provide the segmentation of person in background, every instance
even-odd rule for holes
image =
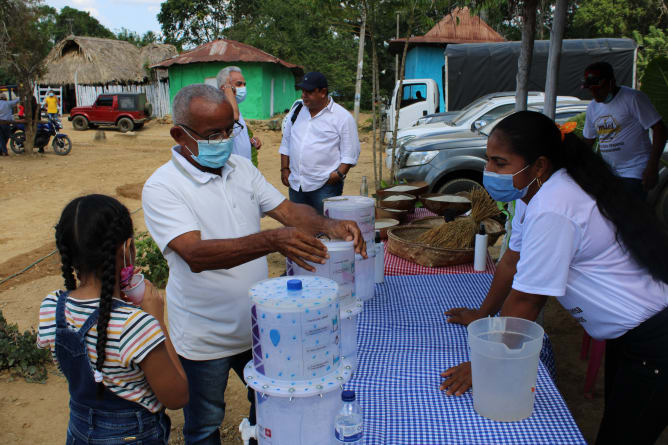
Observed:
[[[64,208],[56,228],[55,240],[61,258],[66,290],[54,291],[45,298],[40,307],[37,346],[50,350],[54,360],[68,381],[70,397],[67,443],[102,444],[142,443],[167,445],[170,433],[170,420],[164,408],[177,409],[183,407],[188,399],[187,380],[165,325],[163,298],[149,281],[145,281],[145,291],[140,306],[128,303],[120,288],[122,267],[135,261],[132,219],[126,207],[115,199],[104,195],[87,195],[73,200]]]
[[[18,98],[13,100],[7,100],[6,95],[0,93],[0,156],[9,156],[7,148],[7,144],[10,138],[10,129],[9,122],[13,121],[13,110],[20,100]]]
[[[18,111],[17,112],[17,116],[19,120],[23,120],[25,117],[25,108],[23,104],[21,103],[20,102],[17,106]]]
[[[171,135],[177,144],[172,149],[172,159],[152,174],[143,187],[142,202],[147,228],[168,262],[169,277],[166,289],[170,329],[176,349],[188,377],[191,400],[184,409],[185,423],[183,432],[187,444],[220,444],[220,426],[225,414],[225,390],[231,368],[243,381],[243,368],[252,359],[249,288],[257,282],[268,278],[267,254],[278,251],[309,271],[314,269],[304,262],[323,263],[328,256],[325,246],[314,237],[318,233],[354,242],[356,251],[366,257],[364,241],[355,222],[332,220],[319,216],[312,208],[287,201],[245,157],[233,154],[234,113],[229,101],[230,88],[223,91],[208,85],[195,84],[182,88],[174,98]],[[265,214],[277,220],[286,227],[260,231],[260,219]],[[251,403],[250,422],[255,424],[253,391],[249,389],[248,398]]]
[[[249,136],[248,128],[241,113],[238,109],[238,105],[245,100],[247,93],[246,81],[240,68],[236,66],[229,66],[220,70],[216,78],[218,88],[224,90],[231,87],[235,101],[230,101],[235,111],[235,119],[241,124],[236,126],[233,135],[234,146],[233,153],[244,157],[250,160],[253,160],[253,147],[257,150],[261,149],[262,143],[259,138]],[[253,163],[257,168],[257,161]],[[255,158],[258,156],[255,152]]]
[[[328,96],[328,84],[324,74],[317,72],[310,72],[305,75],[301,83],[296,86],[302,90],[303,112],[301,104],[294,107],[286,123],[279,151],[281,155],[281,179],[283,184],[289,188],[290,201],[311,205],[319,214],[323,214],[323,199],[342,195],[345,178],[348,172],[357,162],[360,152],[360,145],[356,123],[350,113]]]
[[[647,192],[657,184],[660,158],[666,142],[666,129],[661,116],[644,93],[625,86],[617,87],[612,66],[606,62],[597,62],[585,68],[583,87],[589,89],[594,98],[587,107],[583,136],[586,142],[591,148],[597,138],[602,157],[611,166],[614,173],[622,178],[625,187],[632,191],[639,199],[646,200]],[[647,131],[651,128],[652,142]]]
[[[567,134],[545,115],[536,112],[522,111],[506,117],[492,130],[487,143],[487,161],[483,178],[484,185],[493,199],[507,202],[516,199],[516,209],[509,248],[498,265],[489,291],[480,309],[455,308],[447,312],[450,322],[467,324],[476,319],[497,314],[535,320],[548,297],[555,297],[564,308],[572,314],[592,338],[606,340],[605,381],[605,406],[596,444],[653,444],[668,424],[668,411],[665,406],[668,395],[668,233],[645,202],[635,198],[605,162],[574,134]],[[464,393],[472,384],[470,361],[444,371],[441,375],[446,379],[440,386],[448,395]]]
[[[46,112],[49,119],[56,120],[58,119],[59,115],[60,98],[55,95],[54,91],[49,90],[44,100],[44,104],[46,108]]]

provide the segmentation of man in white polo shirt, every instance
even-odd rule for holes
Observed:
[[[249,288],[255,283],[268,277],[266,254],[277,251],[308,268],[304,261],[323,262],[327,255],[325,247],[313,236],[320,231],[332,237],[354,240],[357,252],[367,255],[360,231],[355,222],[330,220],[317,215],[312,208],[287,201],[246,158],[232,154],[233,110],[225,95],[233,95],[231,88],[222,91],[208,85],[198,84],[183,88],[175,97],[173,104],[174,125],[169,132],[178,144],[172,148],[172,159],[153,173],[144,186],[142,200],[147,228],[169,263],[169,278],[166,291],[171,335],[189,381],[190,400],[184,411],[185,418],[184,435],[187,444],[220,444],[218,428],[223,420],[225,408],[224,396],[229,370],[233,369],[242,379],[244,366],[251,358],[251,337]],[[260,231],[260,218],[266,213],[286,226],[280,229]],[[248,391],[251,404],[251,423],[255,422],[252,392]]]
[[[281,177],[283,184],[289,188],[289,196],[291,201],[310,205],[323,215],[323,199],[342,195],[345,177],[352,166],[356,165],[360,152],[360,146],[356,124],[351,114],[328,96],[328,84],[324,74],[317,72],[310,72],[305,75],[302,81],[296,86],[302,89],[302,103],[295,106],[287,119],[279,152],[281,156]]]

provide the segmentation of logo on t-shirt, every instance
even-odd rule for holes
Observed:
[[[621,132],[621,128],[616,121],[612,115],[605,115],[599,117],[594,123],[599,137],[599,141],[603,143],[610,142]]]

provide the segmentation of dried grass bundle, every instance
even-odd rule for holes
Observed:
[[[436,227],[422,234],[416,241],[433,247],[459,249],[469,248],[473,247],[475,240],[475,235],[480,223],[485,219],[498,215],[500,212],[495,202],[483,188],[477,187],[470,192],[470,199],[472,204],[470,216],[459,218]]]

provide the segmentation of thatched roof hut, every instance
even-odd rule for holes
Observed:
[[[126,41],[108,39],[92,37],[68,36],[57,44],[50,52],[45,60],[47,72],[39,81],[40,84],[55,85],[98,85],[143,83],[149,75],[146,68],[158,62],[177,54],[176,48],[171,45],[157,44],[151,44],[141,49]]]

